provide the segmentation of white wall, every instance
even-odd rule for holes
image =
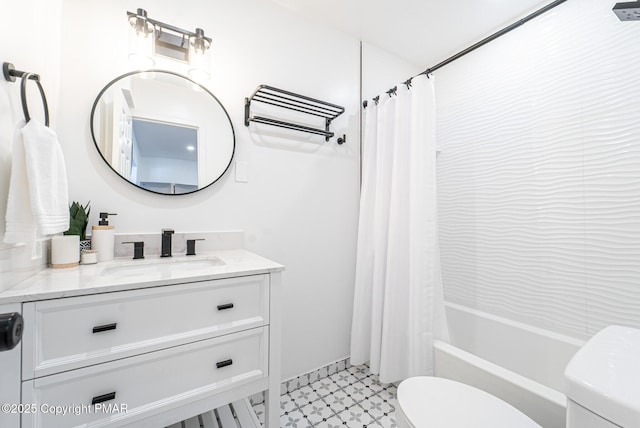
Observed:
[[[16,69],[40,74],[42,84],[46,92],[50,111],[51,121],[55,124],[59,114],[56,107],[58,102],[61,0],[4,1],[0,18],[0,61],[13,63]],[[20,80],[10,83],[0,76],[0,290],[6,289],[43,268],[46,262],[45,256],[31,261],[31,249],[24,246],[10,246],[2,243],[4,235],[6,205],[8,194],[13,139],[13,135],[20,121],[24,120],[20,99]],[[44,122],[42,103],[36,85],[32,83],[27,86],[29,112],[31,116]]]
[[[640,119],[640,86],[636,85],[640,71],[640,23],[619,21],[611,10],[614,1],[572,0],[467,56],[435,72],[437,80],[437,137],[442,150],[438,159],[440,239],[445,290],[447,300],[580,338],[588,337],[607,325],[617,323],[640,327]]]
[[[405,81],[410,77],[418,74],[426,69],[426,67],[408,62],[389,52],[368,43],[362,42],[362,94],[363,100],[370,102],[372,98],[378,95],[388,96],[384,93],[397,84]]]
[[[160,232],[161,228],[171,227],[177,231],[246,230],[246,248],[285,265],[284,288],[283,375],[288,378],[348,356],[359,192],[358,99],[359,73],[358,40],[299,19],[269,2],[254,0],[215,2],[202,0],[179,4],[174,1],[128,0],[108,1],[63,0],[60,102],[57,107],[59,135],[68,166],[71,198],[92,203],[92,225],[100,211],[117,212],[112,222],[118,232]],[[159,196],[136,188],[116,176],[103,162],[96,150],[90,136],[89,115],[95,96],[111,79],[132,69],[127,60],[127,12],[140,7],[147,9],[149,17],[188,29],[200,27],[213,39],[212,79],[206,85],[222,102],[230,114],[236,133],[236,159],[248,163],[249,183],[235,183],[233,168],[216,184],[196,194],[180,196]],[[348,111],[331,125],[335,132],[349,136],[347,144],[339,146],[322,138],[264,126],[247,128],[243,124],[244,97],[249,96],[259,84],[268,84],[344,105]],[[186,73],[186,68],[167,60],[158,60],[157,67]]]

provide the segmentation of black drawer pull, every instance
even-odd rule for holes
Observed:
[[[230,359],[216,363],[216,367],[219,369],[224,367],[232,365],[233,362],[232,359]]]
[[[111,330],[115,330],[117,326],[117,323],[111,323],[113,324],[109,324],[93,327],[93,332],[94,334]]]
[[[235,306],[234,305],[233,303],[230,303],[226,304],[218,305],[217,308],[220,311],[224,310],[231,309]]]
[[[92,398],[92,403],[90,404],[94,405],[115,399],[116,395],[116,392],[112,392],[110,393],[98,396]]]

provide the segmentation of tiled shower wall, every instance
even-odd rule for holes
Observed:
[[[611,323],[640,327],[640,42],[640,22],[620,22],[611,10],[615,1],[591,0],[569,0],[554,10],[436,72],[437,103],[438,169],[440,241],[446,300],[561,333],[585,339]]]

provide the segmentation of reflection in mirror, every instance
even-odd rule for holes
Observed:
[[[132,146],[130,175],[129,180],[143,188],[161,193],[184,193],[198,190],[198,148],[197,127],[191,127],[180,124],[163,123],[135,117],[132,120]],[[124,171],[119,171],[122,176]]]
[[[227,112],[214,95],[190,79],[171,72],[155,71],[129,73],[114,80],[103,89],[95,101],[91,116],[92,137],[101,155],[114,171],[124,179],[143,189],[162,194],[179,194],[190,193],[208,186],[220,178],[230,165],[235,147],[235,139],[232,125]]]

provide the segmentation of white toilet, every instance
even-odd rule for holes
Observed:
[[[396,410],[398,428],[540,428],[540,426],[524,414],[509,404],[490,394],[468,385],[447,379],[435,377],[413,377],[404,381],[399,385],[397,394],[398,406]]]
[[[640,330],[626,327],[610,326],[601,331],[588,341],[574,356],[565,369],[565,393],[568,397],[567,408],[567,428],[640,428]]]
[[[640,428],[640,330],[626,327],[610,326],[593,336],[574,356],[565,369],[565,393],[567,397],[567,428]],[[398,388],[397,424],[401,428],[517,428],[540,427],[521,412],[505,402],[479,389],[447,379],[432,377],[414,377],[403,381]]]

